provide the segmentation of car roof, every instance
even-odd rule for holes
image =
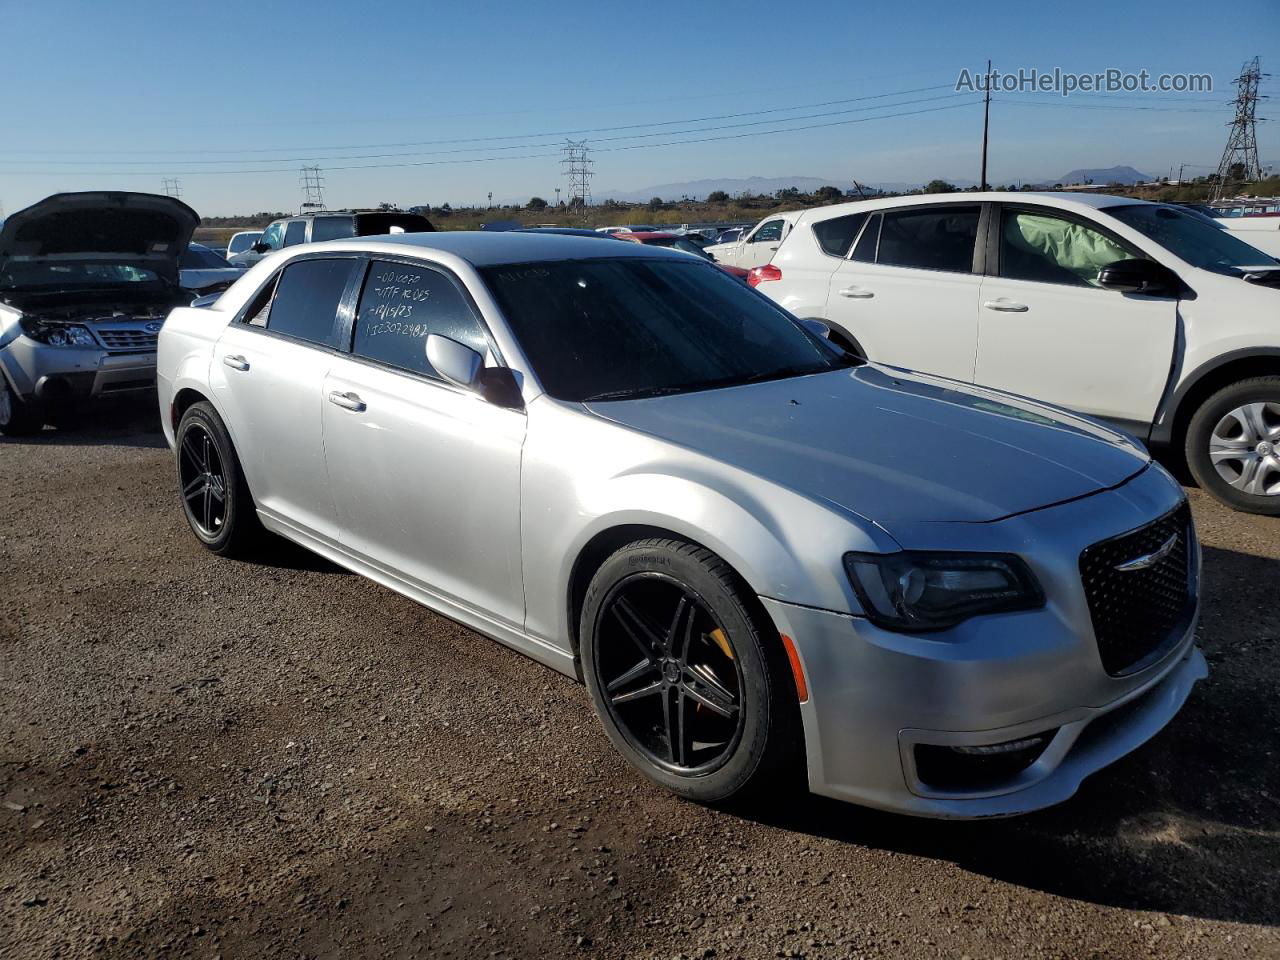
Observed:
[[[986,191],[982,192],[960,192],[889,197],[852,201],[814,208],[804,211],[806,221],[813,222],[864,210],[870,211],[916,205],[941,204],[958,204],[988,202],[1021,203],[1035,202],[1063,209],[1100,209],[1119,205],[1149,203],[1143,200],[1116,195],[1062,191]]]
[[[307,249],[319,248],[388,253],[411,254],[416,251],[440,251],[478,267],[539,261],[612,258],[629,256],[645,258],[668,257],[684,263],[689,255],[680,252],[637,244],[601,244],[598,238],[561,234],[515,231],[490,232],[472,231],[450,231],[431,233],[411,233],[340,239],[312,245]]]

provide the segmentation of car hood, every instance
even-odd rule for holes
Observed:
[[[149,269],[173,281],[178,281],[178,258],[186,248],[200,219],[194,210],[175,198],[143,193],[98,191],[56,194],[9,216],[0,228],[0,272],[11,261],[106,262],[123,263]]]
[[[876,522],[907,521],[988,522],[1117,486],[1146,467],[1150,456],[1129,437],[1093,421],[1031,401],[938,378],[868,364],[836,372],[656,398],[586,404],[596,415],[704,454]]]

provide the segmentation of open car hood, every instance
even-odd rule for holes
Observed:
[[[99,262],[122,263],[148,269],[176,283],[179,275],[178,258],[187,246],[200,219],[194,210],[175,198],[151,194],[116,191],[95,191],[55,194],[8,217],[0,228],[0,273],[11,261],[44,262]]]

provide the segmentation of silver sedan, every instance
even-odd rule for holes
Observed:
[[[647,777],[689,798],[712,803],[805,783],[817,793],[920,816],[973,817],[1020,813],[1067,799],[1084,778],[1149,739],[1173,717],[1207,668],[1192,639],[1198,613],[1199,547],[1181,488],[1129,437],[1054,407],[847,357],[784,311],[715,268],[680,253],[568,236],[439,232],[298,246],[256,265],[209,309],[175,309],[160,334],[158,386],[166,435],[175,451],[182,508],[196,537],[216,554],[251,555],[267,532],[295,541],[586,683],[609,739]]]

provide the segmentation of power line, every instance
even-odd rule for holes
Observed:
[[[981,103],[981,98],[974,98],[964,102],[906,111],[792,127],[727,135],[605,148],[593,148],[593,152],[612,152],[694,144],[790,133],[891,119],[956,109]],[[401,168],[478,163],[527,159],[538,159],[559,156],[559,152],[516,155],[388,163],[383,164],[327,165],[327,172],[356,170]],[[194,171],[188,175],[201,176],[273,174],[290,171],[282,168]],[[59,172],[64,176],[152,176],[151,172],[82,170]],[[7,171],[3,173],[8,176],[49,176],[48,171]]]
[[[596,144],[661,136],[675,136],[823,118],[892,107],[898,107],[938,101],[973,97],[968,93],[953,93],[937,96],[906,100],[891,104],[863,106],[797,116],[693,128],[685,130],[668,130],[593,139]],[[356,154],[345,156],[321,156],[278,159],[262,159],[263,163],[295,163],[308,160],[335,160],[339,161],[407,157],[422,157],[491,151],[541,149],[551,145],[539,143],[522,143],[510,145],[464,148],[440,151],[413,151],[398,153]],[[252,162],[249,158],[199,161],[112,161],[136,166],[162,164],[166,166],[177,164],[225,165]],[[84,161],[42,161],[53,165],[75,165]],[[0,164],[32,161],[0,160]]]

